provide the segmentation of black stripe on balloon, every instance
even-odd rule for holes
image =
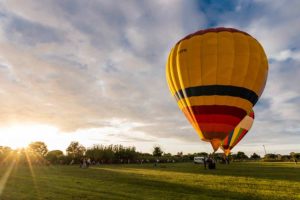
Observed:
[[[186,88],[182,90],[182,89],[176,92],[175,94],[175,98],[179,100],[184,98],[200,96],[213,96],[211,95],[228,96],[239,97],[247,100],[253,104],[254,106],[258,100],[258,96],[256,93],[249,89],[241,87],[236,86],[224,85],[208,85],[206,86],[199,86]]]

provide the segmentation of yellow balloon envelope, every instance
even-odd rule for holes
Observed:
[[[237,126],[222,142],[221,148],[222,148],[226,156],[228,156],[230,152],[243,138],[248,132],[252,126],[254,121],[254,113],[252,110],[249,114],[244,117],[244,118]]]
[[[251,110],[258,100],[262,93],[266,82],[268,71],[268,65],[267,58],[263,49],[257,40],[247,33],[231,28],[213,28],[199,31],[189,35],[182,39],[174,46],[170,52],[166,66],[166,76],[170,91],[175,98],[180,108],[195,129],[202,140],[211,142],[214,150],[218,149],[221,143],[239,123]]]

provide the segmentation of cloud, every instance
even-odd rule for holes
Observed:
[[[179,1],[169,5],[159,1],[139,3],[135,2],[115,4],[95,1],[85,4],[80,1],[48,2],[40,3],[36,1],[28,1],[25,6],[11,1],[2,7],[2,12],[6,12],[6,23],[1,24],[6,33],[13,31],[12,35],[7,35],[1,47],[2,63],[10,63],[11,69],[11,74],[17,82],[3,82],[7,90],[15,92],[15,96],[6,93],[2,101],[3,124],[21,121],[35,121],[54,125],[65,131],[70,132],[85,128],[101,127],[102,122],[113,118],[126,119],[133,122],[148,124],[149,120],[158,126],[163,122],[155,118],[168,118],[175,113],[180,116],[175,103],[169,94],[164,77],[165,62],[170,45],[182,37],[187,26],[185,22],[189,21],[190,29],[195,24],[201,25],[205,21],[201,17],[201,13],[193,12],[186,14],[186,19],[180,19],[185,9],[193,9],[192,5]],[[8,72],[1,75],[8,77]],[[176,119],[172,123],[176,125]]]
[[[12,0],[0,3],[0,85],[0,115],[1,125],[23,122],[32,122],[51,125],[62,131],[75,134],[79,131],[92,135],[90,140],[113,140],[115,136],[131,143],[142,141],[149,143],[159,141],[174,143],[182,141],[186,144],[198,144],[199,138],[177,107],[176,103],[169,93],[165,79],[165,63],[170,49],[174,43],[186,35],[197,30],[213,26],[232,26],[248,32],[258,39],[264,47],[269,58],[270,64],[269,77],[265,91],[255,108],[256,120],[252,135],[243,144],[261,143],[272,136],[274,144],[277,140],[289,141],[298,139],[299,97],[298,77],[300,72],[299,67],[299,48],[300,40],[298,36],[299,1],[289,1],[288,7],[286,2],[250,1],[200,2],[175,0],[175,1],[91,1],[86,2],[70,0],[64,1],[39,1],[29,0],[24,3]],[[112,131],[112,135],[102,139],[97,134],[107,135],[100,130]],[[121,131],[119,125],[126,124],[130,127]],[[108,124],[112,120],[118,120],[117,124]],[[281,134],[285,129],[287,138]],[[118,127],[120,132],[114,132]]]
[[[276,55],[274,55],[270,58],[275,60],[278,61],[283,61],[289,59],[300,60],[300,51],[288,49],[286,50],[281,51]]]
[[[6,36],[10,41],[18,44],[35,45],[41,43],[49,43],[53,42],[57,43],[62,42],[63,39],[57,31],[49,27],[36,23],[31,22],[21,18],[15,17],[11,17],[9,20],[8,24],[6,26],[5,33],[6,31]]]

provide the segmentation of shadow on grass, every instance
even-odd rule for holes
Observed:
[[[288,167],[281,163],[254,163],[248,162],[250,163],[244,162],[246,163],[232,163],[229,165],[221,164],[217,164],[217,170],[205,170],[203,165],[196,165],[192,163],[161,164],[157,167],[153,167],[153,165],[136,165],[134,166],[126,165],[121,166],[127,168],[140,169],[153,169],[161,171],[168,171],[173,172],[188,173],[208,175],[229,176],[257,178],[275,180],[279,180],[300,182],[300,166],[295,165],[289,162]]]
[[[118,192],[122,191],[125,193],[129,193],[131,194],[130,198],[133,199],[223,199],[237,199],[241,200],[246,199],[257,199],[259,200],[270,199],[270,196],[260,196],[254,193],[249,192],[232,192],[224,191],[224,188],[217,189],[213,189],[209,188],[205,185],[188,185],[183,182],[179,183],[173,183],[169,182],[162,177],[161,176],[161,180],[153,179],[149,177],[136,176],[136,175],[124,172],[108,171],[105,169],[98,168],[90,170],[96,170],[103,174],[108,174],[112,177],[117,177],[118,183],[124,187],[119,188]],[[277,197],[272,199],[285,199],[283,198]],[[113,191],[113,195],[117,191]],[[127,186],[122,185],[124,184]]]

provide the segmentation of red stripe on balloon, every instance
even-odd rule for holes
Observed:
[[[247,112],[244,110],[240,108],[231,106],[219,105],[202,105],[200,106],[191,106],[192,111],[195,115],[199,114],[198,115],[204,114],[207,115],[212,114],[229,115],[234,116],[240,119],[241,120],[246,116]]]
[[[218,132],[213,131],[211,132],[206,132],[204,131],[202,132],[204,137],[208,140],[212,140],[217,138],[221,140],[225,139],[228,134],[222,131]]]
[[[223,133],[227,135],[233,130],[235,126],[230,125],[226,124],[214,123],[202,123],[198,125],[200,126],[200,128],[203,133],[206,132],[219,132]]]
[[[222,145],[224,149],[228,149],[229,147],[228,137],[227,137],[223,140],[223,144]]]
[[[248,33],[241,31],[237,29],[231,28],[221,27],[217,27],[219,28],[212,28],[201,30],[198,31],[188,35],[179,41],[178,40],[177,44],[183,40],[185,40],[197,35],[201,35],[211,32],[216,32],[214,33],[223,32],[236,32],[241,33],[245,35],[250,36]]]
[[[254,119],[254,114],[253,110],[250,114],[249,112],[249,116]]]
[[[231,125],[233,126],[239,123],[241,119],[234,116],[229,115],[213,114],[208,115],[202,114],[203,115],[196,114],[195,117],[198,123],[218,123]]]

